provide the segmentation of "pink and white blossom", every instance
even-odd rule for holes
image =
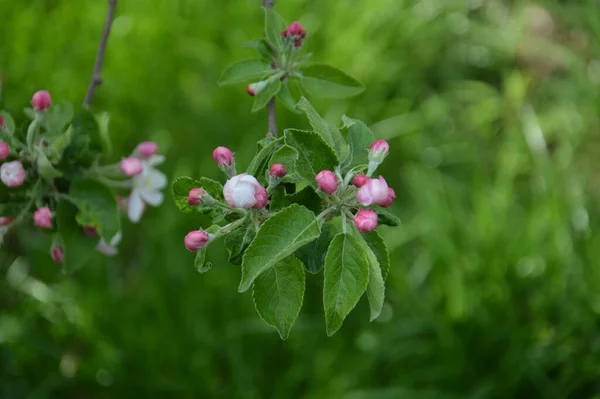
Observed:
[[[383,207],[387,207],[391,206],[396,197],[395,191],[391,188],[388,188],[388,195],[386,201],[380,204]]]
[[[143,167],[142,162],[140,159],[133,157],[129,157],[121,160],[120,164],[120,168],[123,173],[124,174],[129,177],[132,177],[142,173]]]
[[[228,180],[225,185],[223,190],[224,198],[229,205],[233,207],[246,209],[254,207],[261,208],[266,204],[267,196],[266,190],[264,188],[253,176],[244,173],[235,176]]]
[[[129,219],[134,223],[139,222],[147,204],[156,207],[160,205],[164,200],[164,194],[160,191],[167,186],[167,179],[165,175],[154,167],[164,162],[164,156],[160,155],[155,155],[146,160],[142,160],[142,172],[132,178],[132,182],[133,188],[127,202],[127,211]]]
[[[115,256],[118,252],[117,246],[120,242],[122,238],[122,233],[118,231],[108,244],[102,237],[96,247],[97,251],[107,256]]]
[[[357,198],[358,202],[365,206],[373,205],[377,205],[386,204],[388,197],[388,192],[389,192],[387,183],[381,175],[378,179],[370,179],[362,186],[357,194]]]
[[[156,143],[149,141],[144,141],[146,142],[142,142],[138,145],[136,150],[139,155],[143,158],[147,159],[155,155],[158,151],[158,146]]]
[[[24,182],[27,175],[22,163],[19,161],[13,161],[5,163],[0,166],[0,179],[7,187],[12,188],[17,188],[21,186]]]

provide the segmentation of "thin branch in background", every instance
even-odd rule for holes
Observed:
[[[277,124],[276,118],[275,97],[272,97],[269,101],[267,105],[268,111],[268,127],[269,133],[271,133],[274,137],[278,137]],[[265,8],[272,9],[275,4],[275,0],[263,0],[263,5]]]
[[[92,76],[83,105],[84,108],[89,108],[91,104],[96,88],[102,83],[102,69],[107,42],[113,21],[117,2],[117,0],[108,0],[108,10],[102,34],[100,43],[96,57],[94,68]]]

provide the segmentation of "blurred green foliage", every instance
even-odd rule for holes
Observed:
[[[255,314],[250,294],[238,295],[239,267],[228,265],[222,246],[211,247],[208,256],[216,268],[200,276],[182,242],[184,234],[207,220],[179,214],[171,200],[147,213],[138,227],[125,223],[124,241],[118,258],[99,258],[71,277],[60,276],[48,255],[48,240],[33,231],[21,240],[35,255],[4,270],[0,290],[0,396],[7,398],[208,397],[239,398],[600,398],[600,219],[598,166],[600,87],[600,26],[597,1],[418,0],[370,0],[334,1],[278,0],[277,9],[287,20],[300,20],[310,34],[306,44],[316,60],[337,65],[367,85],[364,94],[342,102],[314,101],[317,109],[335,124],[343,114],[366,121],[393,148],[381,171],[399,196],[392,210],[402,216],[402,226],[382,231],[392,253],[384,315],[368,324],[368,305],[362,300],[335,337],[325,338],[319,276],[310,276],[304,307],[287,343]],[[249,114],[251,101],[243,86],[216,87],[224,66],[252,55],[242,44],[260,36],[263,20],[258,0],[122,0],[109,42],[102,85],[97,92],[93,110],[109,112],[115,160],[145,138],[157,141],[168,157],[167,175],[221,178],[209,155],[218,144],[233,148],[239,165],[246,165],[266,128],[266,113]],[[105,0],[0,0],[0,70],[3,76],[1,108],[18,113],[37,89],[49,89],[56,100],[82,101],[89,80],[106,8]],[[306,120],[279,107],[279,127],[307,127]]]

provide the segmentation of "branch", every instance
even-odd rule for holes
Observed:
[[[275,100],[275,96],[269,100],[267,105],[268,109],[268,130],[274,137],[278,137],[277,126],[276,115]],[[263,5],[265,8],[272,9],[275,4],[275,0],[263,0]]]
[[[100,43],[96,57],[93,73],[87,92],[85,99],[82,106],[86,109],[90,107],[96,89],[102,82],[102,69],[107,42],[110,32],[114,17],[117,0],[108,0],[108,10],[102,34]]]

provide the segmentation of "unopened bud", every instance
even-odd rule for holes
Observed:
[[[3,117],[1,115],[0,118],[0,131],[2,131],[5,127],[5,122]]]
[[[194,188],[189,191],[188,198],[188,204],[192,206],[196,206],[201,204],[203,198],[206,194],[205,190],[201,188]]]
[[[92,226],[84,226],[83,229],[85,235],[89,237],[96,237],[97,235],[97,231],[96,227]]]
[[[322,190],[326,194],[330,195],[337,189],[338,181],[336,175],[332,172],[328,170],[323,170],[316,175],[315,179],[317,182],[318,188]]]
[[[56,264],[61,265],[64,263],[64,251],[62,247],[55,247],[51,249],[51,256],[53,260]]]
[[[378,217],[377,213],[371,210],[361,210],[356,213],[354,220],[354,224],[361,233],[367,233],[374,230],[377,226],[378,222]]]
[[[260,81],[258,82],[252,83],[247,86],[247,93],[251,96],[255,96],[261,92],[267,85],[267,81]]]
[[[391,206],[396,197],[395,191],[391,188],[388,188],[388,193],[386,201],[381,203],[380,206],[384,207],[388,208],[387,207]]]
[[[185,237],[184,242],[185,246],[189,251],[194,252],[205,247],[209,244],[210,239],[209,234],[202,230],[195,230],[197,231],[192,231],[188,233]]]
[[[371,176],[377,168],[383,161],[387,156],[389,152],[389,147],[388,143],[384,140],[380,140],[371,144],[369,148],[368,155],[369,164],[368,162],[368,171],[367,175]]]
[[[213,152],[212,157],[219,167],[230,167],[233,165],[234,159],[233,153],[227,148],[222,146],[216,148]]]
[[[42,229],[52,229],[52,221],[53,217],[52,213],[48,207],[43,207],[38,209],[34,213],[33,217],[35,226],[36,226]]]
[[[10,156],[10,150],[9,146],[7,142],[4,142],[0,143],[0,160],[4,160]]]
[[[265,206],[268,200],[268,193],[265,188],[261,186],[255,195],[256,205],[255,203],[254,208],[261,209]]]
[[[135,176],[139,174],[143,171],[143,167],[142,163],[139,159],[132,157],[123,159],[120,163],[120,169],[126,176],[131,177]]]
[[[49,92],[44,90],[40,90],[33,95],[31,103],[33,107],[36,111],[44,111],[51,107],[51,97]]]
[[[282,178],[286,175],[287,171],[284,165],[282,164],[273,164],[271,168],[270,167],[269,175],[276,178]]]
[[[0,179],[7,187],[12,188],[17,188],[21,186],[24,182],[26,177],[26,173],[23,167],[23,164],[19,161],[14,161],[10,162],[6,162],[0,166]]]
[[[0,226],[5,226],[10,224],[16,219],[13,217],[0,217]]]
[[[155,143],[150,141],[146,141],[139,144],[137,148],[137,151],[141,157],[145,158],[149,158],[156,154],[158,151],[158,145]]]
[[[353,185],[359,188],[363,186],[369,179],[366,175],[362,174],[358,174],[353,180]]]

